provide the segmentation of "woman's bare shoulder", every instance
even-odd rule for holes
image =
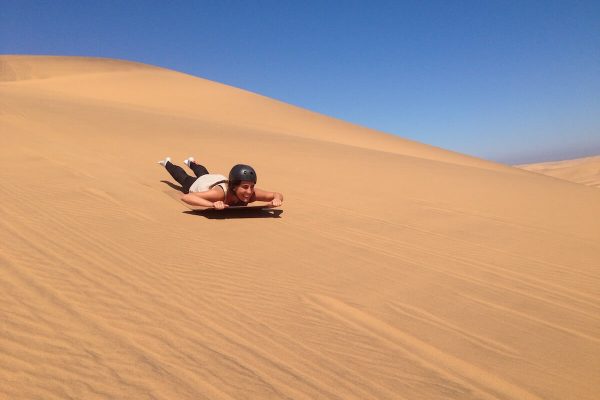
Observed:
[[[225,194],[223,190],[220,186],[216,186],[206,191],[200,192],[190,192],[189,195],[197,196],[211,201],[217,201],[224,200],[225,196]]]

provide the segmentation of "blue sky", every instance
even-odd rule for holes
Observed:
[[[284,1],[49,1],[3,0],[0,9],[0,53],[99,56],[132,60],[166,67],[235,86],[365,126],[448,149],[506,163],[531,162],[600,154],[600,1]]]

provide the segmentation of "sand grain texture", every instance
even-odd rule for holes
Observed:
[[[1,56],[0,61],[0,177],[0,398],[15,399],[204,399],[596,399],[600,390],[600,191],[451,152],[359,127],[241,90],[172,71],[122,61],[63,57]],[[256,166],[260,186],[285,193],[282,217],[213,219],[194,214],[164,192],[173,193],[166,171],[154,163],[167,154],[176,161],[193,154],[212,171],[224,173],[238,161]]]

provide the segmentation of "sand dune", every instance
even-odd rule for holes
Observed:
[[[520,165],[517,167],[530,171],[590,186],[600,187],[600,156],[595,156],[568,160]]]
[[[121,61],[85,58],[2,56],[0,60],[0,117],[1,145],[0,229],[0,398],[265,399],[596,399],[600,390],[600,191],[594,189],[413,142],[336,120],[238,89],[172,71]],[[281,191],[286,199],[281,217],[212,219],[192,213],[173,197],[167,173],[154,163],[167,154],[178,160],[193,154],[212,171],[224,173],[237,161],[256,166],[260,187]]]

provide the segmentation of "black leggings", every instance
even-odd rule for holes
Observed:
[[[182,186],[182,190],[184,193],[188,193],[191,186],[200,176],[205,175],[209,173],[207,169],[203,166],[194,162],[189,162],[189,167],[194,173],[196,177],[189,176],[182,168],[169,162],[167,162],[165,166],[167,170],[174,179]]]

